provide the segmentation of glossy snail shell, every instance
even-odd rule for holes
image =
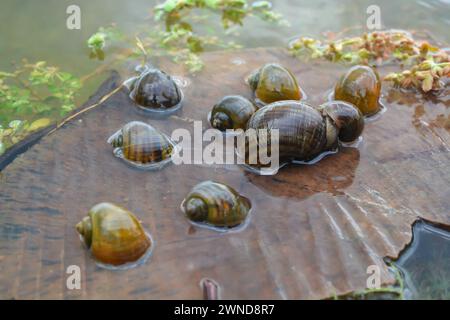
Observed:
[[[352,104],[342,101],[330,101],[319,106],[319,110],[321,111],[323,115],[329,117],[332,121],[338,131],[338,139],[343,142],[351,142],[357,139],[361,135],[364,128],[364,117],[360,110]]]
[[[211,112],[210,119],[211,126],[224,132],[227,129],[245,129],[247,123],[249,119],[252,115],[257,109],[249,100],[241,96],[226,96],[215,105],[214,106]]]
[[[296,160],[299,161],[310,161],[322,153],[334,149],[337,145],[338,137],[343,139],[343,141],[350,141],[355,139],[361,134],[364,124],[362,116],[355,107],[349,104],[334,101],[324,105],[323,107],[315,108],[303,102],[295,101],[282,101],[270,104],[258,110],[250,119],[247,125],[247,129],[266,129],[270,133],[272,129],[278,129],[279,135],[279,158],[284,162]]]
[[[86,217],[76,225],[76,229],[81,236],[85,244],[91,251],[96,260],[102,263],[116,266],[136,261],[144,255],[151,246],[152,242],[145,232],[138,220],[132,213],[122,208],[110,203],[101,203],[96,205],[91,209]]]
[[[147,68],[135,81],[131,88],[130,97],[133,100],[143,109],[149,111],[165,111],[175,109],[181,106],[182,98],[183,97],[182,92],[171,76],[162,71],[155,68]]]
[[[250,200],[242,196],[232,188],[223,184],[211,181],[204,181],[193,188],[182,203],[182,209],[188,219],[195,223],[213,227],[224,228],[229,228],[237,226],[243,223],[247,217],[251,206]]]
[[[334,99],[348,102],[354,105],[366,116],[374,115],[376,113],[382,108],[379,102],[381,90],[381,83],[380,78],[376,70],[367,66],[358,65],[352,67],[343,75],[335,86],[334,95]]]
[[[293,101],[280,101],[268,105],[257,111],[250,119],[246,129],[267,129],[269,133],[273,129],[278,129],[279,133],[279,152],[280,160],[307,160],[312,158],[322,151],[327,142],[326,137],[327,130],[325,121],[321,113],[311,106],[303,102]]]
[[[174,144],[169,138],[150,125],[139,121],[134,121],[125,125],[108,139],[108,143],[114,147],[114,153],[116,156],[125,160],[132,165],[143,168],[159,168],[168,163],[169,162],[174,151]]]
[[[267,104],[278,101],[287,100],[299,100],[303,97],[295,76],[287,69],[279,64],[271,63],[265,65],[251,74],[248,79],[248,82],[253,91],[256,101],[262,104]]]

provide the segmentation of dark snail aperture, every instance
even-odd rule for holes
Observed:
[[[110,203],[101,203],[96,205],[91,209],[86,217],[76,225],[76,229],[82,238],[87,248],[91,250],[92,254],[97,261],[105,265],[118,266],[133,263],[147,256],[153,244],[150,238],[134,215],[125,209]]]
[[[248,79],[248,83],[253,91],[254,97],[256,102],[263,105],[278,101],[287,100],[298,100],[302,99],[302,93],[295,77],[288,69],[278,64],[272,63],[265,65],[251,74]]]
[[[367,66],[358,65],[351,68],[343,75],[335,86],[334,95],[334,99],[348,102],[356,106],[361,111],[364,116],[370,116],[375,114],[380,111],[382,107],[379,102],[381,90],[381,83],[380,78],[376,70]]]
[[[219,130],[224,131],[228,129],[245,129],[247,123],[249,119],[252,115],[257,109],[249,100],[241,96],[226,96],[215,105],[212,110],[210,116],[210,122],[211,126]]]
[[[252,205],[249,200],[241,195],[231,187],[223,184],[211,181],[205,181],[195,186],[186,197],[181,206],[182,210],[190,221],[195,224],[204,227],[208,227],[216,230],[225,231],[243,224],[246,220]]]
[[[181,107],[183,95],[181,90],[171,76],[162,71],[155,68],[147,68],[134,82],[131,86],[130,98],[143,110],[151,112],[165,112],[174,111]]]
[[[175,144],[167,136],[148,124],[137,121],[133,121],[124,126],[110,137],[107,142],[114,147],[113,153],[117,157],[122,159],[132,166],[139,168],[152,170],[153,169],[160,169],[171,162],[172,156],[175,151]]]

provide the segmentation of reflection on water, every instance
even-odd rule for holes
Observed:
[[[450,108],[450,89],[448,86],[440,92],[436,94],[431,93],[424,95],[420,93],[412,91],[403,91],[393,88],[392,88],[387,92],[386,99],[387,103],[394,103],[405,106],[407,108],[412,109],[411,118],[411,122],[418,133],[425,137],[432,134],[432,138],[437,140],[446,150],[450,150]]]
[[[301,165],[301,168],[297,165],[292,164],[280,169],[276,176],[261,176],[246,172],[245,174],[249,182],[255,185],[265,193],[275,197],[288,198],[295,200],[302,200],[317,193],[323,192],[327,192],[334,195],[342,195],[344,190],[352,184],[355,175],[355,171],[358,166],[360,157],[358,148],[341,148],[338,153],[328,156],[317,163],[313,165]]]
[[[402,253],[397,261],[393,262],[396,267],[400,269],[404,276],[405,280],[405,285],[411,296],[405,298],[422,299],[450,299],[450,226],[437,226],[419,219],[413,226],[413,238],[412,242],[406,250]]]

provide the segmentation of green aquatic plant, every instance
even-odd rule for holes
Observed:
[[[157,24],[151,28],[146,27],[136,35],[140,41],[136,42],[134,37],[129,39],[120,38],[134,48],[127,57],[143,56],[148,57],[150,52],[152,56],[170,56],[175,62],[185,65],[190,72],[200,71],[204,65],[200,55],[206,48],[210,49],[219,48],[224,49],[241,47],[233,41],[224,41],[217,35],[219,30],[215,30],[208,25],[206,34],[202,34],[193,28],[205,19],[206,14],[220,15],[223,29],[227,31],[234,26],[242,26],[246,18],[255,16],[265,21],[286,25],[287,23],[280,14],[273,11],[271,3],[267,1],[256,1],[251,3],[246,0],[168,0],[154,7],[154,19]],[[88,41],[88,46],[91,50],[91,57],[105,59],[105,48],[108,42],[115,39],[102,29],[92,35]]]
[[[124,38],[123,34],[114,26],[116,25],[112,25],[107,27],[100,27],[97,32],[92,35],[87,41],[88,48],[90,49],[90,58],[94,59],[103,60],[105,59],[105,54],[104,49],[108,41],[115,41],[120,40]]]
[[[41,61],[34,63],[30,63],[24,59],[21,64],[16,66],[15,70],[11,72],[0,71],[0,154],[2,154],[8,147],[17,142],[30,133],[43,127],[47,126],[51,122],[50,118],[56,118],[65,116],[75,108],[75,97],[81,86],[81,80],[69,73],[61,71],[56,67],[47,65],[46,61]]]
[[[316,59],[321,58],[334,62],[353,65],[360,64],[366,64],[379,65],[386,62],[396,63],[405,69],[399,72],[394,72],[387,75],[383,80],[393,82],[395,86],[403,88],[415,88],[425,92],[441,90],[443,83],[442,79],[450,77],[450,56],[447,52],[424,41],[414,40],[410,34],[402,31],[385,31],[362,34],[363,36],[325,41],[304,37],[296,39],[290,43],[289,49],[294,56]]]

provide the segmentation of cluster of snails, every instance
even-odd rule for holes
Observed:
[[[375,70],[366,66],[355,66],[342,76],[334,88],[334,99],[327,102],[317,107],[310,105],[303,100],[305,94],[300,88],[297,81],[291,72],[282,66],[271,63],[253,72],[248,79],[248,83],[252,90],[254,103],[241,96],[226,96],[213,107],[209,118],[211,126],[219,130],[224,131],[231,129],[268,129],[266,130],[279,129],[279,156],[282,163],[288,163],[294,161],[305,162],[310,161],[329,151],[336,149],[338,141],[345,142],[352,142],[360,136],[364,127],[364,117],[369,117],[380,111],[381,107],[379,102],[381,87],[380,78]]]
[[[252,73],[247,80],[253,94],[253,102],[241,96],[226,96],[213,107],[209,117],[211,126],[222,131],[230,129],[279,129],[279,153],[281,161],[308,161],[329,150],[334,150],[339,142],[352,142],[360,136],[364,127],[364,116],[371,116],[379,111],[380,81],[377,72],[369,67],[359,66],[351,68],[338,82],[334,91],[334,99],[315,108],[304,101],[305,95],[293,74],[281,65],[272,63],[266,65]],[[97,261],[104,265],[121,266],[135,265],[150,255],[154,244],[150,234],[146,232],[134,214],[127,210],[110,203],[100,203],[93,207],[85,218],[75,226],[85,244]],[[250,214],[251,201],[229,186],[213,181],[205,181],[193,187],[181,204],[181,209],[189,221],[194,225],[221,231],[234,229],[245,226]],[[177,147],[167,136],[147,123],[134,121],[125,125],[108,139],[108,143],[112,146],[114,155],[132,166],[147,169],[159,169],[169,163]],[[151,112],[170,112],[182,106],[183,94],[171,76],[155,68],[146,68],[140,76],[127,81],[131,99],[143,110]]]

